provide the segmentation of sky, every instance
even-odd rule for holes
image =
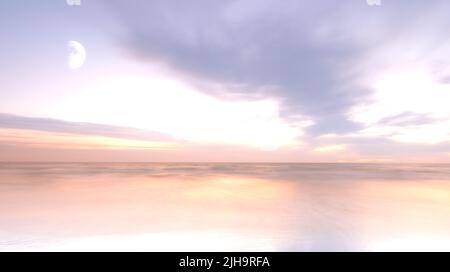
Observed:
[[[421,162],[450,163],[450,2],[446,0],[319,0],[313,1],[291,0],[202,0],[183,1],[167,0],[5,0],[0,3],[0,161],[167,161],[218,162]]]

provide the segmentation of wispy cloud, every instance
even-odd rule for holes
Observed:
[[[175,139],[168,135],[161,133],[131,128],[98,124],[75,122],[70,122],[54,119],[46,118],[26,117],[15,115],[0,113],[0,128],[21,129],[70,134],[74,134],[90,136],[100,136],[114,138],[121,138],[133,140],[166,141],[172,141]]]
[[[75,134],[38,131],[34,130],[0,129],[0,144],[4,145],[37,148],[66,149],[84,149],[88,150],[105,149],[126,149],[149,150],[175,150],[178,143],[172,142],[134,140],[101,136],[91,136]]]
[[[150,132],[134,129],[86,123],[74,123],[51,119],[35,118],[31,118],[4,114],[0,114],[0,144],[12,146],[27,146],[31,148],[75,149],[127,149],[150,150],[171,150],[176,149],[179,143],[172,138],[163,134]]]

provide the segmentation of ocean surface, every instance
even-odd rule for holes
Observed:
[[[264,164],[192,163],[0,163],[0,251],[272,251],[450,251],[450,165],[430,164]]]

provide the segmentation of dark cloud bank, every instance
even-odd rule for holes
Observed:
[[[214,81],[226,85],[241,84],[240,92],[268,92],[284,100],[283,114],[287,118],[300,114],[312,117],[316,123],[309,132],[313,135],[324,133],[340,133],[354,131],[361,127],[346,119],[345,114],[350,106],[366,98],[371,90],[356,83],[364,71],[365,67],[358,67],[359,60],[375,49],[416,25],[421,15],[444,5],[449,8],[445,1],[384,1],[381,7],[370,7],[364,0],[344,1],[258,1],[254,0],[240,1],[153,1],[139,0],[127,1],[113,0],[106,3],[127,31],[120,38],[127,49],[139,59],[149,61],[162,61],[181,72],[198,78]],[[276,88],[260,88],[263,86],[276,86]]]

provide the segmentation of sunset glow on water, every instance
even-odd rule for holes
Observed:
[[[2,163],[0,167],[0,250],[121,251],[345,251],[450,250],[450,165],[326,164],[149,164],[142,163],[114,164],[66,164]]]

